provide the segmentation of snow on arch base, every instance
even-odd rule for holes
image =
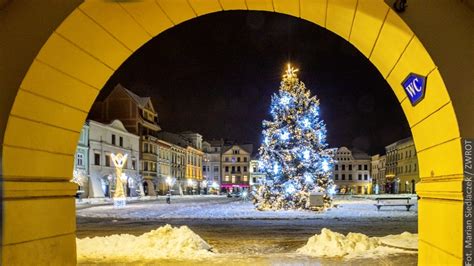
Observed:
[[[138,236],[127,234],[111,235],[111,236],[76,239],[77,247],[77,258],[79,263],[91,261],[97,262],[104,261],[110,262],[114,261],[122,263],[147,260],[166,259],[193,259],[206,258],[214,255],[210,245],[186,226],[176,227],[166,225]]]
[[[346,237],[343,234],[337,233],[323,227],[321,234],[316,234],[309,239],[306,245],[298,249],[297,253],[315,257],[341,257],[348,259],[362,257],[367,258],[384,257],[391,254],[404,253],[416,253],[418,236],[417,234],[412,234],[407,232],[397,235],[391,235],[379,238],[377,237],[369,237],[366,235],[359,233],[348,233]]]

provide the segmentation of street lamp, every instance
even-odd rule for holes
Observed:
[[[167,199],[167,203],[170,204],[171,200],[171,188],[174,184],[176,180],[175,178],[172,178],[168,176],[166,179],[166,182],[168,186],[168,192]]]
[[[192,193],[193,185],[193,181],[192,179],[188,179],[187,181],[188,189],[187,188],[189,194],[190,189],[191,191],[191,195]]]
[[[208,181],[207,180],[203,180],[201,183],[201,185],[204,189],[205,190],[205,194],[207,194],[207,189]]]

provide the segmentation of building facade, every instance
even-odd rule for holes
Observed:
[[[73,181],[78,184],[78,196],[82,198],[87,198],[89,193],[88,188],[89,190],[89,126],[86,122],[83,127],[81,131],[76,151],[74,159],[74,164]]]
[[[250,179],[249,184],[251,189],[257,189],[260,184],[266,179],[266,175],[265,173],[261,171],[260,164],[259,160],[255,159],[252,159],[250,162],[249,170],[250,174]]]
[[[185,179],[186,167],[186,149],[179,145],[173,144],[171,148],[171,178],[174,178],[175,182],[173,189],[173,194],[184,194],[185,189],[184,189],[187,184]]]
[[[172,144],[167,142],[163,140],[157,139],[158,149],[157,174],[158,182],[157,180],[158,186],[159,194],[163,195],[167,193],[169,189],[167,182],[166,183],[167,178],[171,178],[171,162],[172,152],[171,150]]]
[[[229,192],[234,191],[239,191],[244,189],[248,189],[250,185],[250,157],[252,153],[252,145],[249,144],[245,145],[234,145],[224,146],[222,150],[221,163],[221,173],[222,179],[221,186],[221,190]]]
[[[90,164],[89,169],[90,173],[89,186],[89,197],[112,197],[115,189],[115,168],[111,158],[111,154],[116,154],[121,153],[128,156],[123,172],[126,176],[126,188],[127,196],[138,196],[143,193],[143,189],[139,172],[139,167],[140,163],[139,158],[139,137],[128,132],[119,120],[115,120],[109,124],[105,124],[91,120],[89,120],[89,152]]]
[[[418,164],[416,151],[414,143],[412,138],[408,138],[397,142],[397,172],[396,177],[399,182],[399,193],[408,193],[415,194],[416,188],[416,183],[419,182]]]
[[[219,190],[221,182],[221,150],[222,146],[218,145],[214,146],[209,142],[204,141],[202,145],[204,154],[203,157],[203,179],[207,181],[206,184],[206,192],[219,194]]]
[[[203,157],[204,153],[200,150],[191,146],[186,146],[186,172],[185,176],[186,180],[186,188],[187,194],[194,194],[199,193],[202,186],[203,177],[202,166]]]
[[[385,193],[385,186],[386,180],[385,182],[386,168],[385,170],[386,164],[386,155],[380,155],[378,154],[371,156],[371,169],[372,185],[374,194]]]
[[[420,181],[418,169],[418,163],[416,151],[413,140],[410,136],[410,138],[403,139],[393,143],[385,147],[387,156],[385,189],[387,193],[409,193],[413,194],[416,193],[416,183]]]
[[[156,195],[158,188],[158,170],[157,166],[158,158],[158,149],[156,141],[156,135],[161,129],[158,123],[158,115],[149,97],[140,97],[119,84],[118,84],[106,98],[102,101],[96,101],[91,110],[89,116],[90,118],[101,122],[108,123],[115,119],[120,120],[128,131],[140,137],[140,158],[141,163],[140,172],[143,178],[143,185],[145,190],[145,194],[152,196]]]
[[[354,153],[346,147],[342,147],[337,150],[335,157],[334,170],[332,174],[332,177],[337,187],[336,188],[337,192],[341,194],[372,194],[372,179],[370,175],[370,169],[371,161],[369,155],[362,153]]]
[[[162,131],[157,134],[158,138],[172,144],[171,149],[171,177],[176,179],[175,185],[173,190],[180,194],[191,194],[199,192],[203,175],[202,172],[203,152],[196,147],[202,147],[202,136],[197,133],[187,132],[184,134],[179,134],[163,131]]]

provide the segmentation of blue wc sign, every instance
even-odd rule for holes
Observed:
[[[414,73],[410,73],[402,83],[402,85],[412,105],[413,106],[414,106],[421,101],[422,101],[425,95],[426,81],[426,77]]]

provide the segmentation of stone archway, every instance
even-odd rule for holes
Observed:
[[[89,110],[100,90],[111,75],[137,49],[159,33],[180,23],[208,13],[230,10],[255,10],[281,13],[307,20],[334,32],[352,44],[374,64],[392,88],[409,122],[417,150],[421,183],[416,187],[421,199],[419,205],[420,264],[433,262],[447,264],[460,263],[462,251],[462,196],[460,187],[462,180],[461,135],[453,104],[438,68],[418,38],[399,16],[382,1],[358,0],[158,0],[125,2],[88,1],[78,5],[52,33],[31,64],[14,98],[5,131],[2,146],[2,164],[4,221],[3,228],[3,263],[31,264],[36,263],[75,264],[75,231],[74,202],[75,186],[69,182],[73,166],[73,156],[80,131]],[[424,100],[415,106],[410,104],[400,84],[410,72],[426,76],[428,81]]]

